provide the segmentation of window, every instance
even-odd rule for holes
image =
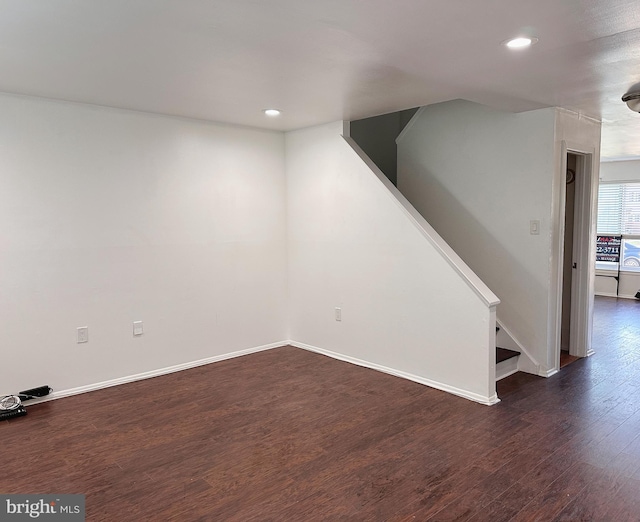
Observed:
[[[621,219],[622,213],[621,209],[622,203],[622,184],[600,184],[599,188],[597,222],[597,233],[600,235],[614,235],[622,233],[622,224]]]
[[[636,271],[640,271],[640,240],[627,239],[623,239],[622,254],[622,263],[621,270]]]
[[[640,271],[640,183],[601,183],[599,189],[599,196],[597,222],[597,232],[599,236],[610,235],[617,235],[622,236],[620,270],[633,271]],[[597,268],[617,270],[619,264],[610,262],[598,261],[596,264]]]

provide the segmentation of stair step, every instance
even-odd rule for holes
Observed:
[[[508,349],[497,347],[496,350],[496,364],[515,357],[519,356],[520,352]]]

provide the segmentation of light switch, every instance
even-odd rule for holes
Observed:
[[[530,234],[533,235],[539,235],[540,233],[540,221],[538,220],[531,220],[530,223]]]
[[[133,335],[135,336],[139,336],[143,334],[143,322],[141,321],[137,321],[133,322]]]
[[[85,327],[78,327],[77,330],[77,343],[87,343],[88,341],[88,326],[83,326]]]

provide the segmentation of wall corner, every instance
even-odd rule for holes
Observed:
[[[342,136],[345,138],[350,138],[351,136],[350,131],[351,133],[351,122],[347,120],[345,120],[341,123],[343,123],[343,127]]]

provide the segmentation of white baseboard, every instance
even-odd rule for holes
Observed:
[[[339,360],[385,373],[409,380],[485,405],[494,405],[501,401],[496,394],[490,397],[485,397],[481,395],[395,369],[387,367],[295,341],[287,340],[237,351],[141,373],[60,391],[53,391],[49,396],[31,400],[26,405],[31,405],[89,392],[172,373],[225,360],[255,353],[289,345],[327,356]]]
[[[287,341],[278,342],[228,353],[159,369],[83,386],[60,391],[55,391],[48,395],[39,399],[28,400],[27,406],[84,393],[119,385],[164,375],[225,360],[284,346],[290,343]]]
[[[442,391],[447,392],[472,401],[485,405],[492,405],[497,404],[500,400],[495,393],[492,397],[487,397],[442,383],[411,374],[409,373],[341,354],[296,341],[291,340],[287,343],[292,346],[321,354],[339,360],[392,375],[416,382]]]
[[[618,295],[614,293],[600,292],[594,292],[595,297],[596,296],[609,297],[615,298],[619,297]]]

